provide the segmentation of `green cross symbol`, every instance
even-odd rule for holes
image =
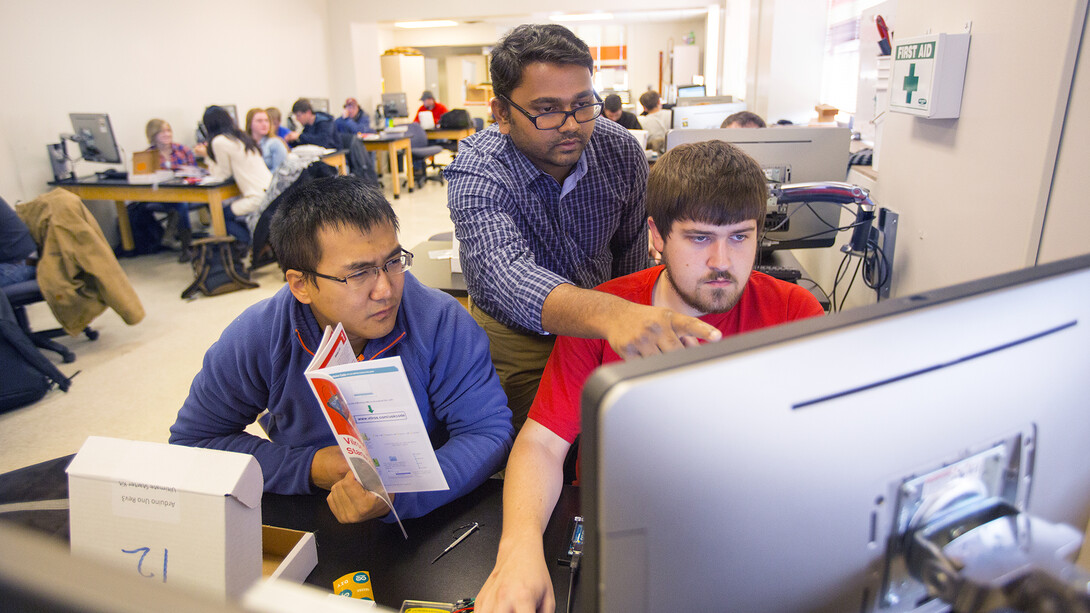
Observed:
[[[903,88],[906,93],[906,104],[911,103],[912,93],[918,90],[919,86],[919,77],[915,76],[915,68],[916,64],[912,63],[910,66],[909,73],[904,77]]]

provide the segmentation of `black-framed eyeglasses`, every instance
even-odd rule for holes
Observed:
[[[400,256],[387,261],[384,265],[367,267],[344,277],[338,277],[322,274],[315,271],[303,271],[321,278],[342,283],[352,290],[361,290],[371,287],[377,279],[380,271],[393,275],[402,274],[410,269],[413,261],[413,253],[403,250]]]
[[[601,115],[604,104],[598,94],[594,91],[594,96],[597,102],[581,106],[570,111],[555,111],[532,115],[505,95],[499,96],[523,114],[539,130],[551,130],[558,129],[564,125],[569,117],[574,117],[577,123],[586,123],[592,121]]]

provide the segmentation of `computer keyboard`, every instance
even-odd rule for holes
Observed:
[[[115,170],[116,169],[108,169],[103,171],[96,173],[97,177],[101,180],[127,180],[128,176],[127,172]]]
[[[799,269],[784,266],[768,264],[756,264],[752,270],[763,273],[778,279],[794,283],[801,278],[802,274]]]

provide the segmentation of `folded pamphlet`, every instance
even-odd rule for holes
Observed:
[[[358,363],[343,328],[338,322],[336,328],[326,327],[322,340],[305,373],[324,415],[353,474],[363,487],[382,498],[394,514],[406,539],[407,534],[390,500],[389,493],[447,490],[449,486],[438,462],[399,356]]]

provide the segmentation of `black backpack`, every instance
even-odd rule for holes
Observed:
[[[271,221],[285,195],[314,180],[338,175],[337,170],[321,161],[315,161],[308,165],[294,181],[270,202],[260,215],[253,232],[251,244],[251,271],[263,266],[276,262],[276,256],[269,241]]]
[[[67,391],[71,382],[52,362],[41,353],[17,322],[5,294],[0,290],[0,412],[28,405],[42,398],[55,383],[62,391]]]
[[[453,109],[444,113],[440,116],[439,125],[439,129],[464,129],[473,127],[473,122],[467,110],[463,109]]]
[[[200,293],[210,297],[239,290],[257,288],[259,284],[252,281],[241,261],[239,250],[234,247],[235,238],[231,236],[221,237],[217,236],[192,241],[195,252],[191,262],[194,272],[195,280],[181,293],[181,298],[187,300]]]

